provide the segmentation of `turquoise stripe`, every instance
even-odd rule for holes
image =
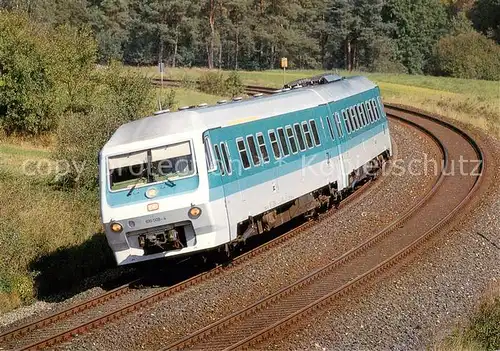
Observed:
[[[231,177],[233,180],[224,185],[210,186],[210,201],[214,201],[223,197],[232,195],[240,191],[247,190],[259,184],[271,181],[287,174],[300,170],[303,164],[313,165],[322,162],[326,159],[326,151],[321,148],[310,149],[309,152],[296,155],[292,158],[287,158],[283,160],[273,161],[271,166],[254,168],[252,174],[245,169],[238,178],[234,172]],[[351,139],[342,144],[342,148],[345,152],[359,145],[364,141],[373,137],[383,131],[388,122],[384,123],[377,123],[370,126],[370,128],[365,128],[363,134],[359,133]],[[328,150],[332,158],[338,156],[337,147]],[[305,154],[305,160],[301,160]],[[310,162],[311,158],[314,159]]]
[[[152,201],[146,197],[147,190],[151,188],[156,188],[158,191],[158,195],[153,199],[157,200],[176,195],[179,195],[189,193],[197,189],[199,185],[199,178],[197,175],[192,177],[178,180],[173,182],[176,186],[170,186],[166,183],[151,184],[150,186],[143,186],[135,189],[129,195],[129,190],[126,190],[114,192],[110,192],[108,188],[106,195],[106,199],[109,206],[116,207],[150,201]]]

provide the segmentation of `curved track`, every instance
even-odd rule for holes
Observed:
[[[417,248],[443,225],[468,201],[479,185],[481,176],[448,175],[449,171],[456,168],[455,162],[462,157],[483,161],[481,150],[472,139],[460,130],[436,119],[395,106],[388,106],[388,113],[391,117],[424,130],[440,145],[444,161],[442,172],[432,190],[416,205],[386,229],[323,268],[272,295],[185,338],[167,347],[172,349],[203,348],[228,349],[253,346],[289,326],[330,301],[343,295],[392,266]],[[319,222],[308,222],[255,249],[234,259],[230,266],[219,266],[168,288],[160,288],[141,297],[131,293],[134,289],[128,284],[60,312],[8,331],[0,335],[0,347],[6,349],[42,349],[70,339],[74,336],[115,320],[128,313],[135,311],[213,277],[244,262],[261,253],[316,225]],[[343,202],[342,207],[359,197],[367,187],[366,185]],[[261,92],[272,93],[273,89],[247,86],[248,93],[254,88],[259,88]],[[327,214],[320,218],[320,222],[326,218]]]
[[[444,160],[439,178],[434,186],[421,201],[385,229],[358,246],[327,265],[279,291],[168,346],[164,350],[184,350],[189,349],[226,350],[254,348],[260,343],[287,329],[333,301],[349,293],[354,289],[383,273],[416,250],[427,240],[441,229],[471,198],[480,185],[484,166],[484,158],[481,150],[474,140],[461,130],[447,123],[427,115],[395,106],[388,106],[387,111],[390,117],[419,128],[435,138],[441,146],[444,156]],[[461,159],[472,161],[468,163],[460,162]]]

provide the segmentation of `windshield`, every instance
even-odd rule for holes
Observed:
[[[146,184],[164,181],[175,186],[174,180],[190,176],[194,174],[194,169],[192,152],[190,142],[186,141],[181,143],[173,144],[147,150],[110,157],[108,160],[108,165],[110,180],[110,187],[112,191],[126,189]]]

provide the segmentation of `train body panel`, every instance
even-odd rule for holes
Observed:
[[[384,154],[392,155],[391,141],[378,87],[365,78],[357,77],[315,87],[298,89],[264,98],[260,98],[151,117],[123,125],[100,152],[101,213],[108,241],[119,265],[164,257],[188,254],[238,242],[315,208],[328,198],[338,194],[352,186],[363,176],[362,168]]]

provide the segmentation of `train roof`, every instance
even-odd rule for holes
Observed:
[[[377,86],[365,77],[359,76],[339,80],[332,83],[294,89],[269,96],[256,97],[212,106],[200,107],[181,111],[165,113],[127,123],[119,127],[102,150],[114,149],[124,145],[154,139],[173,134],[198,132],[202,132],[209,129],[244,123],[246,121],[263,119],[286,113],[314,107],[324,103],[337,101],[372,89]]]

